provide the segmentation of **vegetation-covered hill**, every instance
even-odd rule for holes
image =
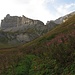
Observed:
[[[75,15],[71,17],[65,22],[60,25],[57,26],[52,30],[43,36],[42,36],[39,38],[33,41],[22,46],[20,46],[16,48],[12,48],[4,49],[0,50],[0,75],[75,75]]]

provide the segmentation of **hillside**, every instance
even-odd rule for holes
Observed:
[[[20,46],[16,48],[2,49],[0,51],[0,75],[75,75],[75,15],[72,16],[65,22],[60,25],[58,25],[46,34],[45,34],[37,39],[33,41],[23,45],[20,45]]]

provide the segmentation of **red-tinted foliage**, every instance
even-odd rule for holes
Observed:
[[[67,44],[69,40],[70,37],[73,37],[74,39],[75,35],[75,30],[73,30],[73,31],[67,34],[62,33],[58,35],[54,38],[48,42],[47,41],[47,46],[51,46],[50,45],[55,43],[57,44],[61,44],[63,43]]]

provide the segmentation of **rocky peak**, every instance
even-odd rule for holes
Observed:
[[[5,18],[1,21],[1,28],[4,29],[15,27],[18,27],[24,25],[31,25],[36,24],[40,22],[40,23],[44,23],[38,20],[28,19],[30,18],[28,18],[23,15],[22,17],[14,16],[10,16],[10,14],[7,14]]]
[[[74,15],[75,15],[75,11],[71,13],[66,15],[59,18],[54,21],[56,24],[60,24],[68,20],[68,18],[69,18]]]
[[[26,17],[23,15],[22,17],[18,16],[10,16],[10,14],[7,14],[5,18],[4,16],[4,18],[1,22],[1,29],[2,33],[0,33],[0,39],[3,38],[1,39],[5,39],[5,41],[9,44],[20,44],[23,43],[21,44],[34,40],[36,38],[37,38],[45,33],[46,33],[46,26],[45,28],[44,23],[38,20],[34,20]]]

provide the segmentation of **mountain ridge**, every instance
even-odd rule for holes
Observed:
[[[15,44],[19,45],[17,44],[23,44],[31,41],[41,36],[42,36],[48,32],[55,27],[61,24],[66,22],[69,18],[75,14],[75,12],[73,12],[69,14],[59,18],[53,21],[53,20],[47,22],[45,26],[44,23],[38,20],[34,20],[26,17],[23,15],[22,17],[14,16],[10,16],[10,14],[7,14],[6,17],[2,20],[1,24],[0,37],[1,41],[0,42],[3,43],[7,43],[13,45],[11,44],[17,45]],[[66,17],[66,21],[65,19]],[[62,18],[62,22],[61,20]],[[60,23],[57,23],[58,22]]]

